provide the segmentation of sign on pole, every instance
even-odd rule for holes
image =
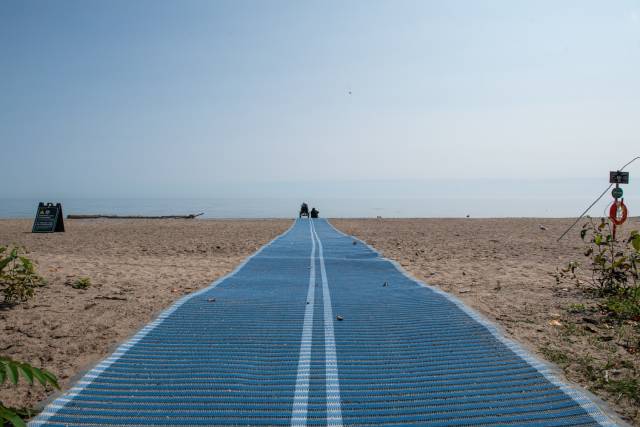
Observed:
[[[610,171],[610,183],[613,184],[628,184],[629,182],[629,172],[614,171]]]

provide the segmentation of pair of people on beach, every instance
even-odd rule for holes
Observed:
[[[305,201],[305,203],[302,203],[299,215],[299,217],[305,216],[313,218],[318,218],[319,211],[314,207],[314,209],[313,207],[310,213],[308,207],[308,206]]]

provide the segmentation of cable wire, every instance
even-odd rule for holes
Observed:
[[[596,203],[605,195],[614,184],[612,182],[597,198],[594,202],[589,205],[585,210],[575,221],[556,241],[559,241],[579,222]],[[619,169],[617,171],[621,171],[629,165],[640,158],[640,156],[634,158]]]

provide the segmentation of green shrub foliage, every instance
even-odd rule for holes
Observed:
[[[581,231],[581,238],[587,244],[584,254],[587,259],[587,272],[580,272],[580,263],[573,261],[559,271],[556,277],[558,281],[568,277],[574,280],[581,287],[585,288],[595,296],[602,299],[601,308],[616,318],[640,320],[640,233],[636,230],[631,231],[626,238],[614,238],[612,227],[609,222],[602,218],[599,223],[592,220],[585,223]]]
[[[43,386],[50,385],[59,390],[59,385],[55,376],[51,373],[45,370],[36,368],[26,363],[20,362],[4,357],[0,356],[0,386],[6,382],[17,385],[21,377],[31,386],[34,382],[38,382]],[[16,427],[22,427],[26,425],[22,419],[21,415],[28,415],[28,411],[5,407],[0,401],[0,420],[3,424],[8,423]]]
[[[17,247],[9,248],[0,246],[0,292],[2,292],[5,303],[10,304],[27,301],[34,296],[36,288],[44,284],[43,279],[36,273],[33,261],[26,256],[23,248]]]
[[[8,248],[0,245],[0,289],[5,303],[10,304],[26,301],[34,296],[35,288],[43,285],[45,281],[36,273],[33,261],[26,256],[23,248],[18,247]],[[30,385],[37,382],[44,386],[50,385],[59,389],[56,377],[51,373],[45,370],[36,368],[26,363],[15,361],[6,357],[0,356],[0,385],[7,383],[17,385],[21,377]],[[27,426],[22,418],[30,416],[32,411],[25,409],[17,409],[7,407],[0,401],[0,426],[11,425],[18,427]]]
[[[91,279],[88,277],[81,277],[77,279],[70,285],[74,288],[77,289],[88,289],[91,285]]]

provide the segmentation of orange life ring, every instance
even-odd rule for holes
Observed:
[[[609,217],[612,222],[616,225],[621,225],[626,221],[628,214],[628,210],[626,206],[623,201],[615,201],[611,206],[609,213]],[[621,210],[621,218],[618,219],[617,215],[618,211],[619,206]]]

